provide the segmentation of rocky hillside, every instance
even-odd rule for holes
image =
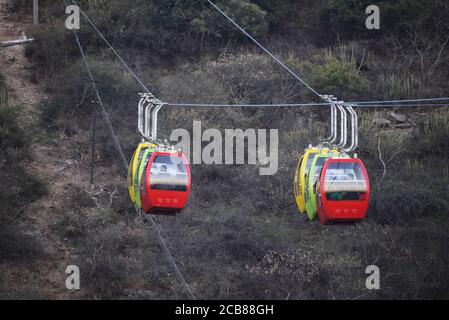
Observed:
[[[367,164],[373,192],[368,218],[363,223],[322,226],[299,215],[295,206],[292,183],[296,163],[305,146],[327,133],[328,110],[314,108],[275,110],[165,108],[161,114],[161,136],[168,137],[174,128],[192,129],[193,121],[202,121],[203,129],[248,128],[279,129],[279,172],[274,176],[258,176],[258,167],[192,165],[193,189],[188,207],[180,217],[156,217],[156,221],[195,296],[202,299],[422,299],[449,297],[447,240],[449,224],[449,170],[448,163],[449,113],[447,108],[360,109],[360,158]],[[14,228],[2,233],[2,238],[22,234],[30,239],[1,249],[0,297],[25,298],[145,299],[186,298],[186,293],[167,260],[152,227],[142,223],[127,199],[126,180],[108,130],[98,115],[97,104],[71,32],[64,29],[61,3],[42,0],[41,26],[31,29],[22,19],[30,13],[22,1],[3,1],[1,24],[10,33],[1,37],[17,37],[11,31],[22,30],[37,40],[25,49],[1,50],[1,70],[12,99],[2,110],[16,110],[10,116],[18,122],[14,130],[30,132],[29,145],[20,160],[21,166],[44,183],[34,186],[36,197],[19,196],[0,217],[7,220],[15,216]],[[446,1],[379,1],[383,16],[381,31],[369,31],[364,27],[365,9],[369,1],[318,1],[222,0],[221,5],[320,92],[332,93],[348,101],[448,96],[449,60],[447,14],[449,10]],[[108,2],[84,0],[79,2],[126,60],[157,96],[166,101],[233,103],[313,102],[313,97],[203,3],[169,0]],[[118,137],[129,158],[140,139],[135,126],[139,87],[84,21],[79,33]],[[77,265],[81,268],[82,290],[74,292],[65,291],[66,265]],[[366,266],[376,264],[381,269],[381,291],[366,291]],[[97,119],[94,185],[89,184],[92,119]],[[10,155],[10,149],[2,143],[2,153]],[[26,107],[27,121],[20,120]]]

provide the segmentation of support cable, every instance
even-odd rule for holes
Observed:
[[[94,90],[104,118],[107,123],[114,141],[115,146],[117,151],[120,155],[121,162],[126,172],[128,168],[127,161],[120,144],[114,132],[111,122],[107,113],[95,82],[88,62],[84,51],[82,47],[76,30],[73,30],[75,37],[77,45],[79,49]],[[165,241],[162,236],[161,232],[157,225],[152,216],[146,217],[149,219],[156,231],[161,244],[164,251],[167,256],[169,261],[182,283],[185,288],[188,295],[190,299],[195,300],[195,297],[176,263]],[[137,209],[136,207],[136,212],[140,213]]]
[[[88,22],[93,29],[97,32],[100,37],[109,47],[116,56],[130,73],[143,89],[148,93],[154,97],[154,96],[145,85],[143,82],[131,68],[105,37],[102,33],[96,26],[86,13],[84,12],[78,4],[76,0],[72,0],[77,6],[82,14]]]
[[[242,108],[251,108],[288,107],[307,107],[328,106],[333,105],[330,103],[325,103],[285,104],[219,104],[209,103],[211,104],[204,103],[200,104],[190,103],[165,103],[165,106],[186,107],[219,107],[223,108],[227,107]],[[411,107],[440,107],[449,106],[449,102],[445,104],[433,104],[429,103],[425,104],[414,103],[408,104],[392,104],[394,103],[386,104],[359,104],[351,102],[345,102],[342,104],[349,104],[356,108],[378,108]],[[339,103],[332,103],[335,104]]]
[[[319,106],[330,106],[326,99],[296,74],[279,59],[263,46],[245,30],[241,27],[222,10],[211,1],[207,0],[213,7],[225,17],[235,26],[255,43],[275,61],[290,73],[294,77],[320,98],[327,103],[317,103],[303,104],[299,103],[287,104],[231,104],[183,103],[165,103],[166,105],[184,107],[296,107]],[[143,89],[152,96],[154,96],[145,85],[143,82],[131,68],[98,28],[89,16],[81,9],[76,0],[70,0],[76,4],[89,24],[112,51],[128,71]],[[361,105],[407,103],[449,101],[449,97],[445,98],[433,98],[423,99],[403,100],[373,101],[347,102],[356,107]],[[388,105],[387,107],[395,107],[395,105]],[[397,107],[407,107],[407,105],[405,106],[400,105]]]
[[[351,104],[352,107],[357,108],[365,108],[363,109],[370,108],[412,108],[427,107],[425,108],[431,107],[438,108],[445,107],[449,107],[449,103],[445,104],[379,104],[369,105],[365,104],[357,105],[353,105]]]
[[[427,102],[431,102],[433,101],[438,102],[445,101],[449,101],[449,97],[446,97],[442,98],[425,98],[421,99],[401,100],[393,100],[373,101],[369,101],[353,102],[349,102],[347,103],[359,105],[372,104],[380,104],[405,103],[410,103]]]
[[[289,104],[215,104],[201,103],[197,104],[193,103],[167,103],[164,105],[168,106],[185,107],[237,107],[241,108],[246,107],[252,108],[250,107],[297,107],[318,106],[327,106],[331,104],[329,103],[319,103]]]
[[[273,59],[277,63],[293,76],[296,79],[300,82],[321,99],[325,100],[321,94],[320,94],[306,82],[294,72],[279,59],[261,44],[243,28],[238,24],[228,15],[210,0],[206,1],[212,6],[229,21],[245,35],[257,45],[261,49]]]
[[[103,103],[101,96],[100,96],[96,82],[95,82],[84,51],[82,48],[77,32],[73,30],[75,37],[76,42],[82,56],[82,58],[89,76],[93,89],[94,89],[96,98],[99,104],[102,115],[108,127],[113,140],[115,146],[119,154],[122,165],[126,168],[129,167],[125,156],[121,149],[119,141],[114,131],[113,127],[106,110]]]

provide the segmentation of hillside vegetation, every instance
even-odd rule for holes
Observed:
[[[3,262],[26,261],[28,262],[38,255],[44,253],[38,241],[27,234],[26,230],[19,228],[19,216],[27,205],[43,196],[46,191],[45,184],[28,172],[22,163],[24,159],[28,158],[29,146],[29,138],[20,126],[18,122],[18,117],[17,108],[9,105],[6,84],[7,79],[0,73],[0,179],[2,182],[0,186],[0,259]],[[4,293],[0,289],[0,297]]]
[[[192,166],[193,190],[189,206],[180,217],[156,217],[187,280],[198,298],[265,298],[282,299],[325,298],[449,298],[449,288],[447,243],[449,232],[449,110],[445,109],[404,109],[395,111],[407,115],[405,123],[380,126],[377,120],[391,117],[386,110],[360,110],[360,148],[358,152],[369,172],[373,193],[367,220],[360,224],[322,226],[299,215],[295,206],[292,183],[296,162],[304,147],[327,135],[329,109],[201,109],[168,107],[161,112],[161,136],[168,138],[172,130],[180,127],[191,131],[193,120],[202,120],[203,129],[248,128],[280,129],[279,170],[275,176],[260,177],[255,166]],[[333,94],[347,101],[416,98],[447,96],[449,92],[449,49],[448,2],[435,0],[358,1],[354,0],[224,0],[216,2],[321,93]],[[168,0],[79,0],[80,4],[154,93],[163,101],[202,103],[278,103],[311,102],[317,99],[243,37],[204,1]],[[57,231],[77,248],[79,264],[87,275],[84,283],[90,290],[86,298],[185,298],[182,288],[160,249],[155,235],[143,231],[127,199],[126,180],[117,165],[117,154],[106,127],[98,124],[96,166],[109,175],[123,176],[122,183],[100,186],[112,196],[104,198],[93,197],[87,186],[75,186],[67,192],[68,205]],[[40,81],[46,85],[50,99],[42,104],[41,124],[46,130],[69,136],[85,134],[90,128],[90,118],[99,111],[71,32],[65,29],[62,1],[42,0],[43,22],[33,36],[38,40],[26,50]],[[102,95],[122,145],[130,157],[140,138],[136,131],[138,94],[142,90],[84,21],[79,34]],[[365,288],[365,267],[371,264],[377,264],[382,270],[382,291],[368,292]],[[365,29],[365,9],[370,3],[381,7],[382,30],[372,31]],[[4,140],[2,124],[2,155],[21,157],[24,142]],[[2,107],[0,120],[13,116],[9,107]],[[15,198],[2,194],[14,209],[21,207]],[[85,153],[91,148],[88,139],[78,152]],[[12,127],[5,130],[18,130],[11,121],[5,120]],[[18,0],[16,10],[23,8]]]

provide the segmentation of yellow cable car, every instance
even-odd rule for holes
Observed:
[[[304,155],[299,159],[298,164],[296,168],[294,180],[294,189],[295,199],[299,210],[302,214],[306,214],[306,207],[305,190],[306,184],[305,177],[309,170],[312,164],[315,155],[320,152],[325,154],[329,152],[329,149],[325,148],[311,147],[305,149]],[[336,150],[333,151],[337,152]]]
[[[313,160],[313,156],[319,152],[319,148],[310,147],[305,150],[304,155],[299,159],[297,167],[295,172],[294,185],[294,191],[296,202],[299,210],[303,215],[305,212],[305,176],[306,172],[310,169],[311,161]]]
[[[128,176],[127,180],[128,184],[128,190],[130,198],[133,203],[136,203],[136,195],[134,191],[134,186],[140,160],[145,150],[149,148],[151,144],[147,142],[144,142],[139,144],[134,153],[128,168]]]

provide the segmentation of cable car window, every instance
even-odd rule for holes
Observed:
[[[174,156],[156,156],[152,164],[150,180],[151,184],[151,189],[156,190],[179,191],[187,191],[188,183],[188,175],[186,171],[186,167],[181,158],[178,158]]]
[[[146,189],[147,174],[146,173],[146,166],[145,169],[143,172],[142,178],[141,179],[140,192],[142,197],[146,197],[147,190]]]
[[[306,163],[305,172],[308,172],[312,165],[314,158],[314,154],[309,154],[308,158]]]
[[[145,168],[146,168],[146,162],[147,164],[151,156],[151,153],[147,153],[146,157],[143,160],[145,164]],[[135,187],[136,189],[140,187],[138,184],[139,182],[139,176],[136,176],[135,183]],[[146,178],[145,170],[144,170],[142,174],[142,176],[141,180],[143,180],[144,176]],[[139,171],[140,169],[140,164],[138,169]],[[139,172],[138,170],[137,175]]]
[[[331,163],[328,168],[326,173],[325,184],[326,198],[331,201],[353,201],[362,200],[364,195],[367,191],[367,183],[361,167],[359,163],[350,163],[346,162],[344,163]]]
[[[321,171],[323,167],[324,163],[327,159],[327,158],[320,157],[317,161],[315,167],[315,169],[313,175],[313,185],[314,187],[321,173]]]
[[[139,164],[141,160],[144,153],[145,153],[145,149],[143,148],[142,148],[139,153],[138,158],[137,164],[138,162]]]

